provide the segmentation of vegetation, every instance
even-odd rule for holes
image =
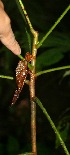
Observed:
[[[69,41],[70,36],[69,29],[69,16],[70,6],[67,1],[58,1],[54,0],[54,2],[49,1],[45,2],[45,1],[41,2],[41,0],[30,2],[18,0],[14,1],[14,3],[7,0],[8,1],[4,2],[6,11],[10,16],[12,23],[13,30],[18,41],[22,49],[22,54],[18,57],[13,54],[6,49],[1,43],[0,46],[0,56],[1,54],[0,61],[0,94],[1,106],[0,111],[1,109],[0,115],[1,121],[0,135],[1,139],[0,144],[0,155],[18,155],[16,154],[24,155],[47,155],[54,154],[58,155],[59,153],[69,155],[70,149],[69,128],[70,130],[70,114],[69,101],[70,97],[69,93],[70,87],[70,69],[69,71],[70,66],[69,61],[70,63],[70,45]],[[16,103],[16,104],[11,107],[12,98],[14,94],[16,88],[15,75],[15,69],[18,63],[19,59],[23,59],[23,58],[28,50],[33,56],[31,63],[32,64],[28,63],[28,69],[30,69],[30,77],[28,77],[26,83],[23,88],[22,92],[20,94],[19,98]],[[37,113],[36,110],[36,104],[38,104],[37,107]],[[29,84],[29,90],[27,89]],[[35,138],[37,133],[37,139]],[[31,112],[29,111],[31,107]],[[49,125],[48,120],[50,123]]]

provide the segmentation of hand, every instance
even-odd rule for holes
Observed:
[[[21,54],[21,49],[17,41],[16,40],[11,27],[10,20],[10,19],[4,10],[4,6],[2,2],[0,0],[0,41],[10,50],[15,54],[17,55]]]

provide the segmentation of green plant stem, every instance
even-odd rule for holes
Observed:
[[[22,8],[24,14],[29,27],[31,32],[35,38],[35,32],[36,32],[33,27],[30,20],[26,10],[24,6],[24,5],[21,0],[18,0],[21,8]],[[37,33],[38,35],[38,32]],[[36,42],[36,44],[37,44],[37,43]],[[37,47],[36,48],[37,50]]]
[[[36,97],[35,96],[35,101],[39,106],[47,118],[50,124],[58,138],[66,154],[66,155],[70,155],[70,153],[68,151],[66,146],[59,133],[56,127],[51,118],[44,107],[43,106],[40,100]]]
[[[18,55],[18,57],[22,60],[26,59],[21,55]]]
[[[42,71],[39,72],[35,74],[36,77],[41,75],[47,73],[55,71],[63,70],[68,69],[70,68],[70,65],[66,66],[65,66],[54,68]]]
[[[33,27],[29,18],[26,10],[25,9],[24,5],[21,0],[18,0],[20,5],[22,9],[26,19],[31,31],[33,30]]]
[[[67,13],[70,9],[70,5],[69,5],[62,14],[57,20],[55,23],[46,34],[42,39],[37,45],[37,49],[40,48],[40,47],[47,38],[55,28],[63,18]]]
[[[12,80],[15,78],[8,76],[0,75],[0,78],[4,78]]]

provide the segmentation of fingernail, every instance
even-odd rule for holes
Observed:
[[[17,55],[20,55],[21,53],[21,49],[19,45],[16,51],[13,52]]]
[[[21,55],[21,48],[19,52]]]
[[[21,53],[21,49],[18,49],[16,53],[18,55],[22,54]]]

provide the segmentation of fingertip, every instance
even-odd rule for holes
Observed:
[[[4,9],[4,5],[2,1],[0,0],[0,6],[3,10]]]
[[[20,55],[21,53],[21,49],[17,41],[15,39],[14,47],[13,45],[11,51],[16,55]]]
[[[16,55],[20,55],[21,53],[21,48],[18,48],[15,53]]]
[[[19,53],[21,54],[21,47]]]

